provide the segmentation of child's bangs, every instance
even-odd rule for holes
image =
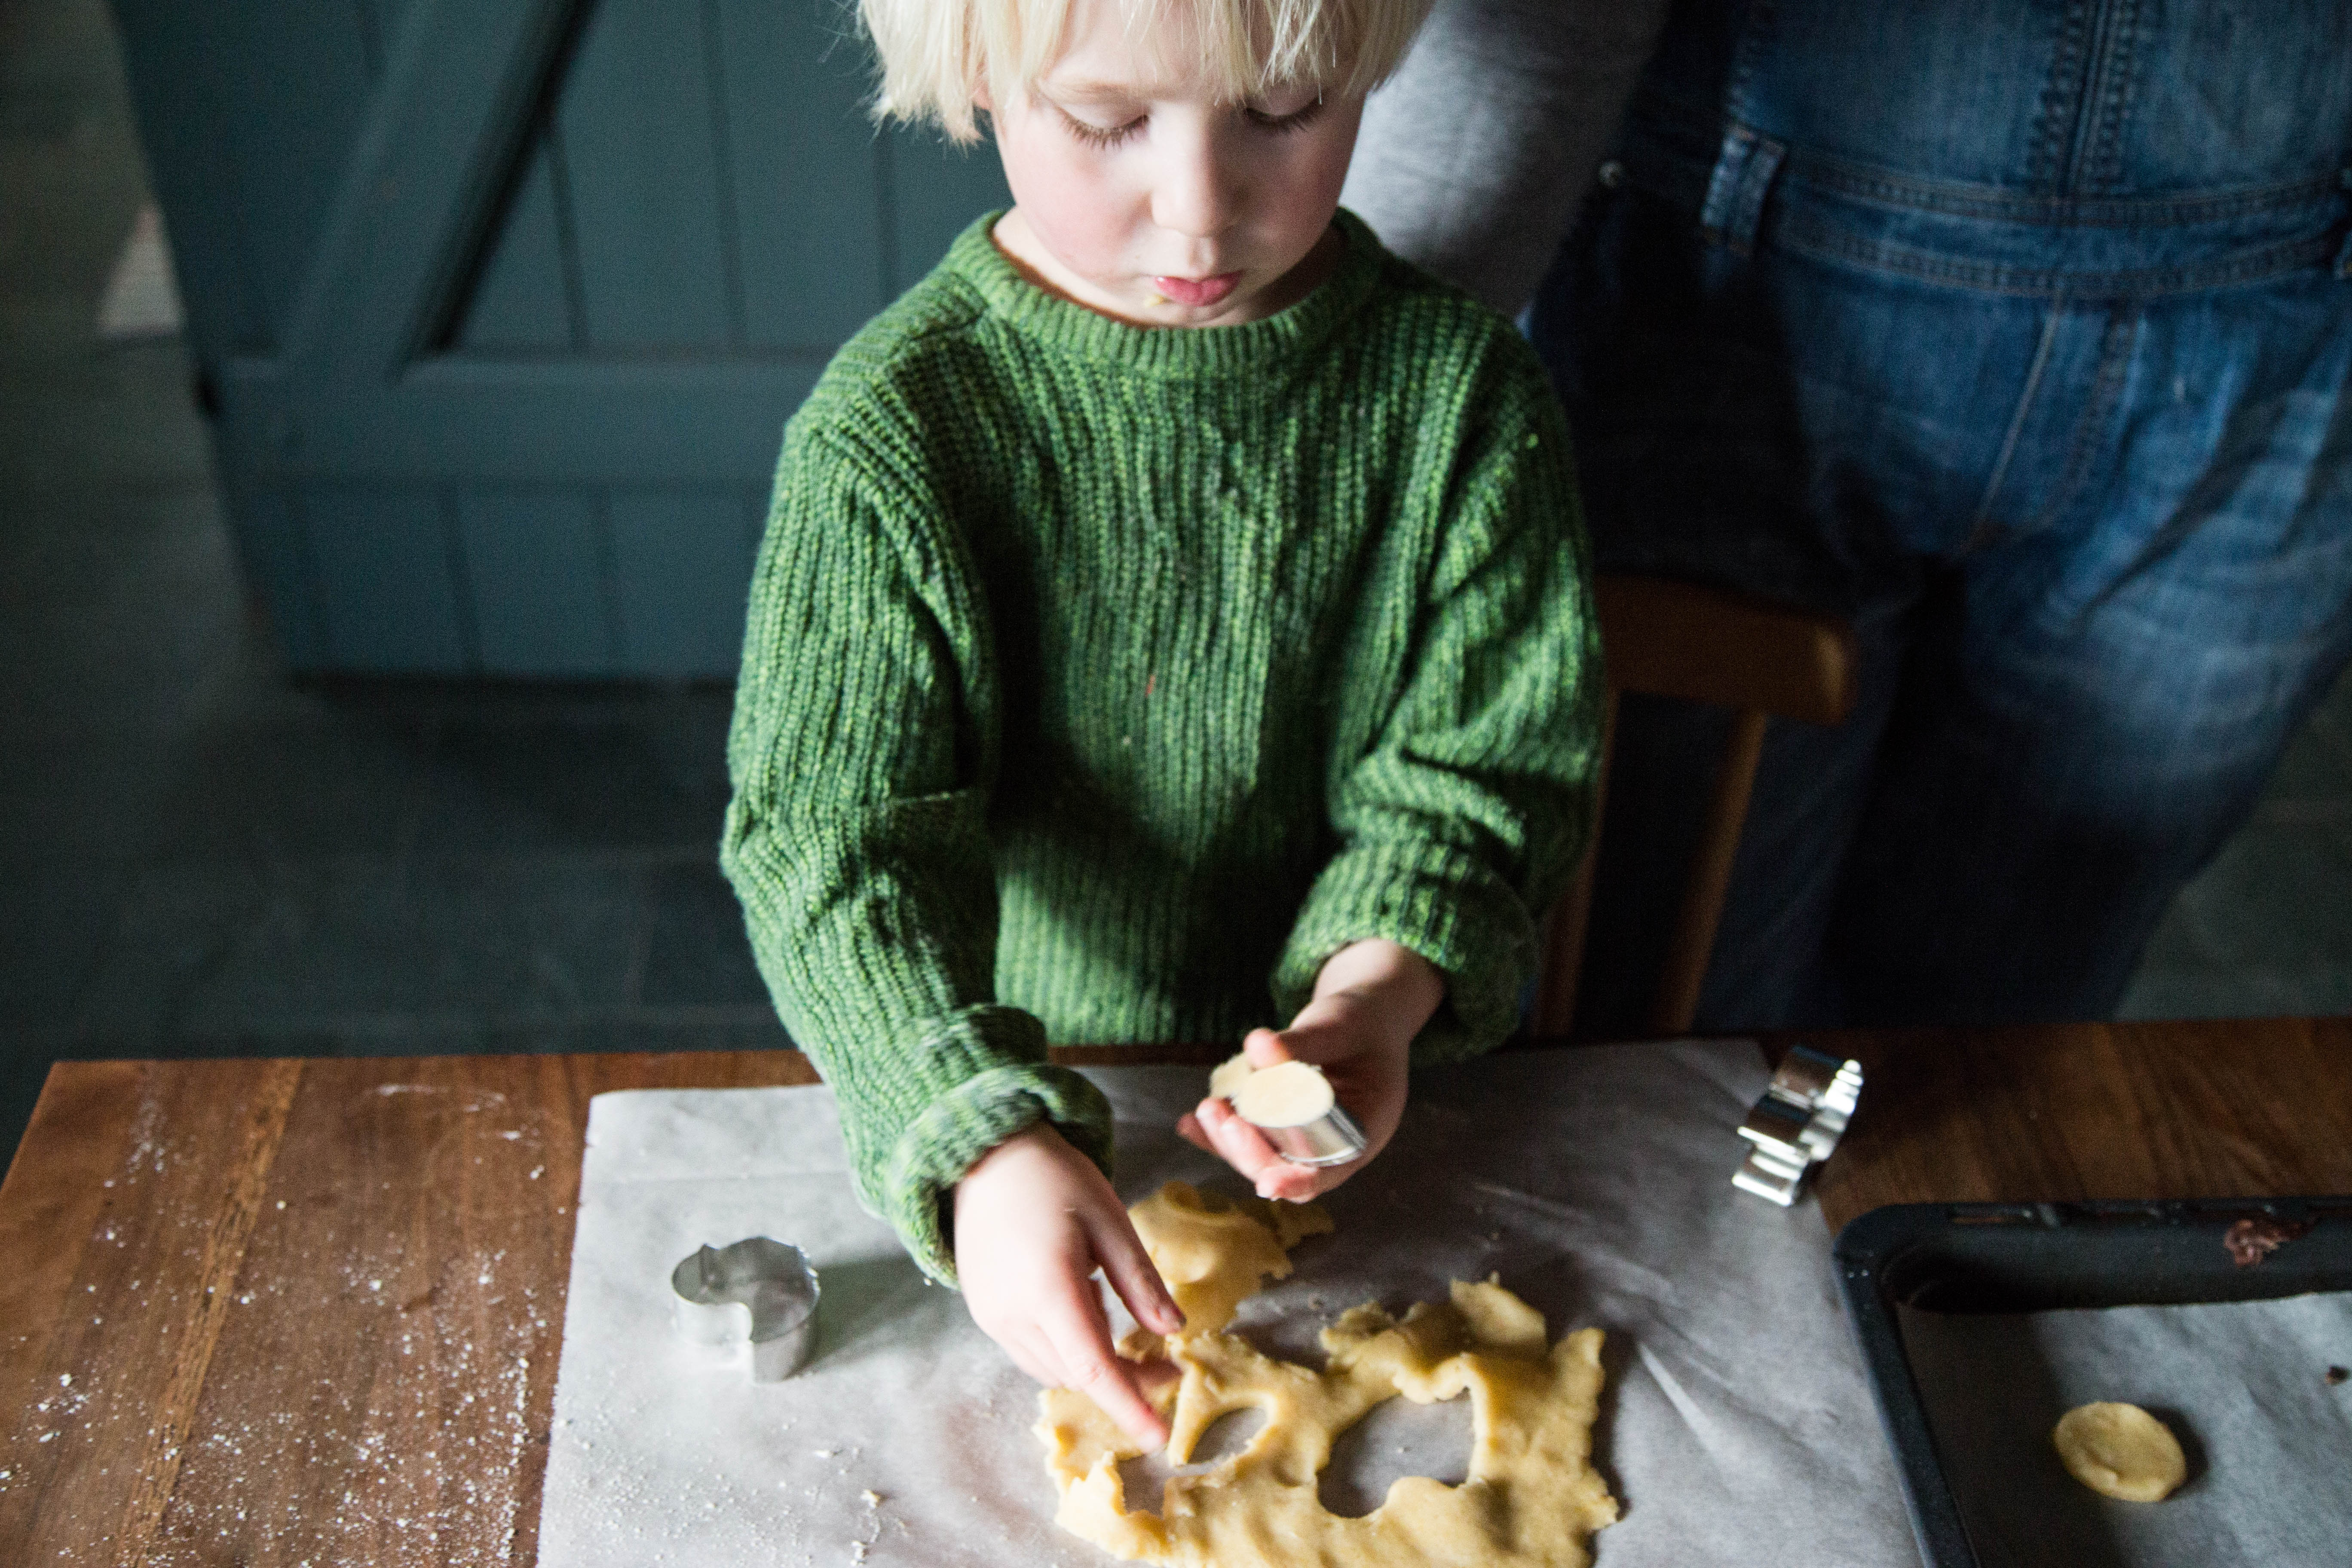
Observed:
[[[1141,38],[1185,37],[1198,53],[1193,64],[1205,84],[1223,99],[1236,102],[1275,89],[1309,84],[1344,95],[1369,91],[1395,68],[1429,7],[1429,0],[1112,0],[1127,10],[1130,35]]]
[[[1278,87],[1310,83],[1345,94],[1368,91],[1395,69],[1432,0],[1098,0],[1122,13],[1129,37],[1160,52],[1162,62],[1193,71],[1218,97],[1238,101]],[[879,56],[881,78],[874,109],[879,116],[937,123],[960,142],[977,138],[974,101],[983,92],[996,100],[1028,91],[1058,58],[1074,13],[1089,0],[859,0],[861,14]]]

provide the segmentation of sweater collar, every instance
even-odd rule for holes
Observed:
[[[995,246],[991,232],[1003,212],[992,212],[973,222],[952,244],[944,265],[978,291],[992,312],[1023,333],[1065,353],[1127,373],[1175,377],[1212,377],[1244,373],[1295,360],[1318,344],[1371,293],[1385,254],[1370,228],[1344,207],[1334,215],[1347,247],[1334,271],[1299,301],[1269,317],[1238,325],[1191,328],[1142,326],[1111,318],[1053,294],[1027,279]]]

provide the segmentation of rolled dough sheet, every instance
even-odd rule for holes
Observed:
[[[828,1091],[811,1089],[615,1093],[592,1103],[538,1554],[546,1568],[879,1563],[1101,1567],[1114,1560],[1054,1528],[1055,1492],[1031,1434],[1036,1391],[977,1330],[952,1293],[929,1286],[851,1194]],[[1836,1300],[1826,1229],[1810,1200],[1789,1212],[1734,1192],[1735,1128],[1767,1080],[1752,1046],[1716,1042],[1525,1053],[1418,1076],[1405,1128],[1379,1163],[1328,1198],[1339,1232],[1299,1243],[1294,1274],[1244,1303],[1235,1330],[1285,1359],[1317,1358],[1316,1331],[1339,1311],[1375,1296],[1395,1310],[1496,1272],[1561,1334],[1589,1325],[1606,1330],[1608,1365],[1595,1458],[1624,1516],[1594,1541],[1600,1565],[1753,1564],[1763,1543],[1812,1563],[1874,1568],[1914,1561],[1895,1472]],[[669,1330],[667,1275],[694,1247],[754,1235],[802,1245],[824,1279],[819,1347],[809,1369],[786,1384],[753,1386],[741,1371],[702,1363]],[[1171,1124],[1204,1090],[1201,1068],[1097,1070],[1119,1118],[1118,1188],[1130,1203],[1173,1178],[1241,1193],[1239,1179],[1174,1135]],[[1352,1455],[1348,1484],[1375,1500],[1398,1473],[1436,1473],[1432,1434],[1467,1440],[1439,1406],[1428,1429],[1391,1426]]]
[[[2341,1568],[2352,1556],[2352,1387],[2326,1384],[2326,1367],[2352,1363],[2352,1293],[2335,1292],[2261,1302],[1980,1315],[1898,1310],[1906,1351],[1954,1491],[1984,1568],[2058,1563],[2087,1568],[2238,1563],[2299,1568]],[[2050,1439],[2053,1426],[2067,1409],[2097,1400],[2137,1404],[2164,1421],[2181,1441],[2189,1465],[2187,1482],[2162,1502],[2135,1503],[2102,1498],[2068,1477]]]

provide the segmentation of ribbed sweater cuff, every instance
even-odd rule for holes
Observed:
[[[1112,1152],[1112,1113],[1108,1100],[1094,1084],[1072,1069],[1045,1065],[1001,1066],[977,1074],[939,1096],[903,1131],[890,1157],[883,1185],[884,1215],[927,1276],[953,1289],[959,1283],[950,1237],[942,1215],[942,1199],[982,1156],[1005,1140],[1044,1120],[1108,1175]]]
[[[1448,997],[1413,1045],[1414,1064],[1430,1065],[1477,1056],[1499,1044],[1517,1024],[1520,989],[1533,972],[1537,950],[1535,928],[1523,901],[1489,867],[1473,856],[1444,846],[1425,844],[1370,847],[1343,852],[1319,876],[1293,929],[1275,977],[1276,1004],[1286,1020],[1309,1001],[1319,969],[1335,953],[1358,940],[1390,940],[1426,959],[1445,975]]]

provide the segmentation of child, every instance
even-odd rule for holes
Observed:
[[[1585,834],[1598,745],[1598,668],[1564,426],[1539,367],[1505,321],[1400,262],[1337,205],[1364,95],[1398,60],[1428,0],[864,0],[882,63],[881,108],[970,138],[985,112],[1017,205],[969,228],[937,268],[845,347],[789,426],[754,586],[729,762],[735,788],[721,852],[785,1026],[835,1089],[860,1194],[1029,1373],[1085,1391],[1146,1442],[1166,1436],[1132,1365],[1115,1356],[1091,1276],[1097,1268],[1142,1324],[1167,1333],[1181,1324],[1108,1180],[1111,1116],[1097,1089],[1045,1058],[1050,1043],[1245,1040],[1261,1063],[1294,1055],[1323,1064],[1378,1152],[1402,1113],[1407,1065],[1483,1052],[1513,1027],[1540,915]],[[1345,1178],[1286,1165],[1220,1102],[1205,1102],[1181,1129],[1274,1195],[1300,1200]]]

